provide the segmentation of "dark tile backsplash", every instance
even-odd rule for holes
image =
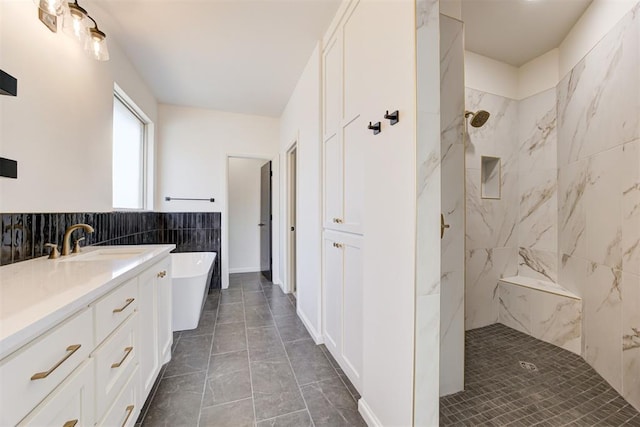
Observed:
[[[75,231],[72,240],[84,236],[83,246],[94,245],[176,244],[176,252],[217,252],[211,284],[211,288],[219,288],[221,284],[220,266],[221,248],[221,214],[217,212],[160,213],[156,212],[109,212],[105,213],[36,213],[0,214],[0,266],[47,255],[49,250],[44,247],[44,243],[54,243],[61,247],[66,227],[79,223],[85,223],[93,226],[96,232],[84,235],[82,230]]]

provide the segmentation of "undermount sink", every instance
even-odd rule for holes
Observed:
[[[147,250],[143,248],[138,249],[130,248],[109,248],[105,249],[100,249],[78,255],[68,258],[60,260],[62,262],[88,262],[101,261],[124,260],[138,256]]]

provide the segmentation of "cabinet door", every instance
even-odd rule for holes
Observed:
[[[324,106],[323,111],[324,198],[324,226],[328,228],[337,228],[343,219],[343,141],[342,127],[343,105],[342,44],[342,31],[338,30],[334,38],[329,41],[324,52],[323,71],[324,82],[323,89]]]
[[[324,214],[324,219],[325,227],[333,229],[337,228],[343,217],[343,158],[341,137],[334,135],[324,143],[324,189],[325,193]]]
[[[323,315],[324,334],[325,344],[335,357],[340,354],[342,346],[342,299],[343,277],[343,250],[337,246],[337,241],[334,237],[336,233],[328,233],[324,234],[323,244],[324,258]]]
[[[57,426],[72,425],[89,427],[94,425],[94,370],[93,360],[89,359],[75,371],[37,407],[23,420],[17,426]]]
[[[153,268],[159,273],[161,273],[157,283],[158,315],[158,324],[159,358],[161,364],[167,363],[171,357],[171,349],[173,336],[172,331],[172,288],[171,259],[168,257]]]
[[[353,233],[362,234],[363,230],[364,182],[364,165],[366,132],[370,132],[367,128],[367,124],[360,116],[356,116],[353,120],[345,124],[343,130],[342,156],[343,172],[343,212],[342,221],[336,229]]]
[[[363,261],[362,238],[345,236],[341,243],[344,256],[343,317],[343,343],[342,354],[344,362],[343,369],[356,388],[360,389],[362,382],[363,350]]]
[[[139,353],[140,375],[142,396],[147,396],[150,392],[160,368],[159,364],[157,314],[156,292],[157,270],[153,267],[140,275],[139,280],[139,294],[140,298],[139,305],[139,340],[140,344]]]

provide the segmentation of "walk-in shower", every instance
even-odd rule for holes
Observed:
[[[479,110],[475,112],[467,111],[465,113],[465,118],[473,117],[470,122],[471,126],[478,128],[483,126],[487,121],[490,116],[490,113],[484,110]]]

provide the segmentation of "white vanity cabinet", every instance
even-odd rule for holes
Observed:
[[[162,365],[169,360],[172,341],[171,310],[171,262],[168,257],[146,271],[139,276],[139,288],[141,301],[140,308],[140,329],[147,332],[140,337],[141,342],[140,361],[141,391],[143,396],[149,395]]]
[[[357,389],[361,390],[362,380],[363,354],[363,285],[362,264],[363,240],[361,236],[329,231],[325,231],[323,239],[323,273],[324,278],[323,297],[323,330],[326,346]]]
[[[133,262],[131,269],[137,268],[139,272],[127,275],[119,284],[117,279],[106,284],[109,290],[105,293],[97,286],[94,296],[72,314],[0,360],[0,426],[108,426],[133,426],[160,370],[160,365],[169,360],[172,342],[171,315],[171,265],[168,246],[157,250],[158,254],[137,263]],[[61,268],[52,264],[41,264],[43,270]]]

